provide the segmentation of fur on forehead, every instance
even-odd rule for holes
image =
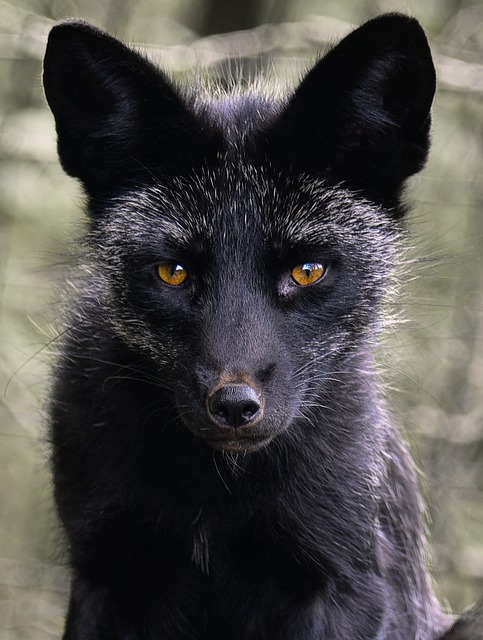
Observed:
[[[123,236],[127,244],[159,239],[183,246],[203,234],[204,238],[216,236],[220,230],[226,238],[232,235],[243,234],[253,228],[261,228],[264,238],[278,241],[288,246],[309,241],[313,244],[336,240],[338,244],[351,246],[356,235],[360,242],[367,235],[367,244],[387,246],[388,233],[396,241],[402,229],[384,209],[340,186],[330,187],[322,180],[302,175],[289,178],[265,168],[244,162],[237,168],[222,160],[217,170],[206,168],[197,175],[171,178],[126,192],[112,200],[99,231],[104,235],[114,234],[118,242]],[[136,233],[132,234],[131,227],[136,228]],[[221,183],[225,189],[218,189]]]
[[[192,97],[188,96],[195,112],[200,118],[221,131],[228,144],[226,149],[239,152],[239,145],[243,145],[248,137],[270,125],[281,112],[283,107],[287,100],[285,96],[273,86],[269,88],[260,81],[254,83],[248,87],[238,86],[225,89],[218,85],[210,86],[210,93],[200,91]]]

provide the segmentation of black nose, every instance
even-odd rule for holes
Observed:
[[[253,422],[256,418],[261,416],[261,400],[257,392],[251,386],[244,384],[234,384],[221,387],[208,397],[208,411],[213,421],[220,425],[236,428]]]

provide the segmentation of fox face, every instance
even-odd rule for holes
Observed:
[[[158,377],[169,381],[176,408],[189,430],[218,449],[246,452],[264,445],[287,428],[310,407],[316,395],[322,399],[333,377],[343,376],[346,358],[360,358],[360,350],[367,351],[380,321],[378,309],[390,290],[398,224],[373,204],[306,176],[270,178],[269,167],[246,164],[238,181],[231,180],[228,158],[215,167],[206,168],[198,175],[173,178],[121,196],[104,211],[102,224],[94,226],[89,244],[103,248],[92,258],[107,316],[116,334],[128,345],[151,361]]]
[[[394,254],[399,251],[401,206],[400,192],[405,179],[423,165],[428,145],[429,113],[434,87],[434,72],[424,34],[414,20],[388,15],[350,35],[315,66],[292,95],[284,101],[243,94],[189,102],[161,72],[119,42],[83,23],[65,23],[53,29],[46,56],[44,78],[47,98],[56,118],[60,156],[66,171],[82,180],[90,200],[89,269],[94,282],[83,287],[100,299],[106,323],[120,340],[147,359],[187,428],[216,449],[248,452],[264,446],[311,410],[316,399],[321,406],[334,378],[343,377],[347,358],[359,359],[360,370],[380,321],[380,308],[391,289]]]

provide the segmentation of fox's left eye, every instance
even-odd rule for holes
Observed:
[[[296,284],[302,286],[308,286],[314,284],[322,279],[327,272],[327,267],[321,263],[313,262],[307,262],[295,266],[291,272],[291,277]]]
[[[172,286],[179,286],[185,283],[188,277],[188,271],[182,264],[171,261],[167,261],[157,265],[157,273],[160,279],[165,283]]]

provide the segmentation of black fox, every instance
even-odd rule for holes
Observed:
[[[364,24],[327,53],[288,97],[280,98],[254,87],[210,94],[202,87],[182,89],[138,53],[84,22],[67,21],[52,28],[43,69],[46,95],[57,124],[59,157],[66,172],[82,181],[88,201],[89,224],[82,244],[76,293],[54,379],[51,408],[51,437],[56,504],[68,540],[73,580],[65,640],[421,640],[482,638],[476,612],[453,625],[435,600],[424,561],[425,549],[419,493],[411,460],[389,416],[380,389],[374,351],[386,319],[404,238],[404,180],[421,169],[427,157],[435,74],[426,38],[416,19],[390,13]]]

